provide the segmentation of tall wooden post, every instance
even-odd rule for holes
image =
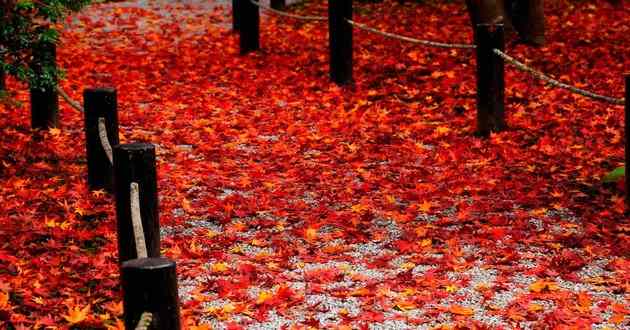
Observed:
[[[157,185],[155,148],[152,144],[140,143],[122,144],[114,147],[114,174],[118,239],[119,253],[119,263],[137,258],[131,212],[130,193],[130,184],[135,181],[139,186],[140,214],[144,231],[148,257],[160,257],[160,238]]]
[[[240,29],[242,12],[242,8],[241,4],[243,0],[232,0],[232,20],[233,18],[232,26],[234,31],[239,31]]]
[[[630,84],[630,72],[625,74],[625,126],[625,179],[626,201],[626,205],[630,207],[630,148]]]
[[[275,9],[280,10],[284,9],[286,6],[285,0],[270,0],[270,4],[271,8]]]
[[[116,90],[111,88],[84,89],[84,113],[88,174],[88,185],[91,190],[106,189],[109,193],[113,192],[113,164],[111,164],[102,146],[99,129],[99,118],[104,118],[109,143],[114,146],[119,144],[119,138],[117,108],[117,97]]]
[[[5,92],[6,90],[6,78],[5,71],[0,65],[0,93]]]
[[[330,62],[330,80],[339,85],[348,84],[352,82],[353,65],[353,27],[345,20],[352,19],[353,4],[351,0],[328,0],[329,20],[329,40]]]
[[[172,260],[164,258],[142,258],[123,262],[121,269],[121,276],[123,295],[123,309],[125,329],[135,329],[141,315],[145,312],[152,313],[153,320],[151,329],[160,329],[177,330],[181,329],[176,270],[176,264]]]
[[[55,76],[49,81],[38,86],[30,86],[31,114],[31,126],[35,129],[45,129],[58,126],[58,113],[59,105],[58,94],[56,90],[57,81]],[[33,53],[33,59],[32,68],[37,76],[42,77],[46,77],[47,68],[56,68],[56,47],[54,43],[44,42],[40,42],[34,46]]]
[[[239,32],[240,30],[240,53],[243,55],[253,51],[256,51],[260,49],[260,32],[259,30],[260,26],[259,7],[248,0],[236,0],[241,2],[239,5],[241,14],[240,19]]]
[[[503,130],[506,127],[504,113],[504,62],[499,56],[494,53],[493,49],[504,50],[504,29],[502,24],[480,24],[476,26],[477,45],[476,49],[477,57],[477,133],[483,136],[489,136],[490,132]]]

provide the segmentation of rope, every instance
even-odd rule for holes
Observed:
[[[130,183],[130,203],[132,222],[133,229],[134,233],[137,256],[137,258],[147,258],[148,255],[145,240],[143,227],[141,219],[140,211],[139,192],[139,185],[135,182]]]
[[[498,49],[494,49],[493,51],[504,60],[518,69],[528,73],[537,78],[553,86],[565,89],[576,94],[614,104],[623,105],[626,99],[621,98],[617,98],[601,95],[563,83],[548,76],[543,73],[532,68],[522,63]]]
[[[328,21],[327,17],[321,16],[305,16],[294,14],[289,13],[279,10],[270,7],[254,0],[250,0],[251,3],[265,10],[276,14],[282,16],[301,20],[312,21]]]
[[[367,26],[349,19],[346,19],[347,22],[353,26],[359,29],[370,32],[389,38],[412,43],[419,44],[432,47],[445,48],[473,49],[477,46],[470,44],[446,43],[412,38],[396,34],[383,31],[373,28]]]
[[[99,137],[101,144],[102,147],[110,163],[113,164],[113,155],[112,148],[107,136],[107,132],[105,124],[105,120],[103,117],[99,117],[98,120],[98,125]]]
[[[69,105],[73,108],[81,112],[84,112],[84,108],[82,107],[80,103],[74,100],[58,86],[57,85],[56,90]]]
[[[140,318],[136,327],[135,326],[135,330],[148,330],[153,320],[153,314],[149,312],[143,312]]]

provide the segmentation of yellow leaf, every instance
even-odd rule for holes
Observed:
[[[530,303],[528,307],[528,311],[534,313],[539,312],[544,310],[544,307],[541,305],[534,303]]]
[[[406,262],[408,263],[404,263],[399,267],[402,269],[406,271],[412,269],[416,266],[416,264],[412,262]]]
[[[452,284],[445,286],[445,290],[450,293],[453,293],[457,291],[458,289],[458,287],[456,285]]]
[[[267,246],[268,244],[265,240],[259,239],[253,239],[250,244],[254,246],[261,247]]]
[[[83,308],[77,307],[77,306],[69,308],[69,312],[68,314],[63,316],[65,320],[71,324],[75,324],[79,323],[83,321],[87,318],[91,306],[89,304]]]
[[[456,305],[454,305],[450,307],[449,311],[453,314],[466,316],[470,316],[474,314],[474,311],[470,308],[460,306]]]
[[[59,135],[60,135],[61,131],[59,128],[50,128],[49,131],[50,134],[55,137]]]
[[[307,240],[312,241],[316,240],[318,235],[317,229],[313,228],[314,227],[310,227],[306,229],[305,234]]]
[[[529,290],[533,292],[538,293],[545,291],[554,291],[558,290],[558,287],[556,283],[552,281],[540,280],[530,285]]]
[[[368,205],[360,204],[356,204],[351,207],[351,210],[356,213],[362,213],[367,210],[369,209],[369,207]]]
[[[424,248],[429,247],[432,245],[432,239],[429,238],[421,240],[420,245],[420,246]]]
[[[269,291],[261,291],[258,296],[256,303],[257,304],[262,304],[264,303],[273,297],[273,293]]]
[[[212,265],[212,268],[211,268],[214,273],[218,273],[225,272],[228,270],[228,266],[226,263],[222,262],[220,263],[216,263]]]
[[[440,126],[436,128],[435,131],[437,135],[443,135],[449,132],[451,129],[445,126]]]

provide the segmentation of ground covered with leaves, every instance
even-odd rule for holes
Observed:
[[[506,99],[509,129],[486,139],[475,137],[475,103],[474,52],[425,48],[355,31],[355,85],[341,89],[328,81],[327,23],[307,23],[267,16],[261,17],[262,51],[246,56],[238,56],[238,35],[231,33],[228,4],[188,0],[184,1],[136,1],[95,5],[68,20],[57,59],[68,75],[61,86],[78,100],[85,87],[112,85],[118,88],[122,141],[147,141],[157,145],[160,205],[164,254],[177,261],[184,324],[190,329],[298,329],[310,328],[371,329],[485,328],[621,329],[630,327],[630,225],[625,212],[621,185],[603,185],[601,177],[623,163],[623,107],[597,102],[550,87],[506,66]],[[26,86],[9,80],[11,99],[0,107],[0,328],[120,328],[122,307],[118,284],[113,198],[101,191],[87,191],[82,114],[63,104],[60,128],[37,133],[30,130]],[[630,1],[617,7],[598,1],[548,1],[548,43],[543,49],[511,44],[507,52],[554,76],[607,95],[623,97],[623,71],[630,69]],[[468,42],[472,39],[464,4],[457,2],[400,3],[388,0],[374,4],[356,3],[355,19],[380,29],[437,41]],[[294,13],[326,15],[326,2],[309,2],[289,8]]]

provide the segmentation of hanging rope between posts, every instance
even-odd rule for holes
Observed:
[[[130,203],[132,223],[134,234],[136,248],[137,258],[147,258],[148,256],[146,244],[145,242],[144,231],[141,219],[139,196],[139,188],[138,183],[132,182],[130,185]]]
[[[349,19],[345,19],[348,23],[357,28],[362,30],[380,35],[384,37],[412,43],[431,47],[444,48],[471,49],[475,49],[477,46],[470,44],[447,43],[418,39],[408,37],[392,33],[387,32],[373,28],[361,23],[359,23]]]
[[[141,316],[136,327],[135,326],[135,330],[148,330],[151,325],[153,321],[153,314],[149,312],[144,312]]]
[[[520,70],[526,72],[539,79],[553,86],[565,89],[573,93],[594,99],[611,103],[611,104],[624,105],[625,103],[625,99],[606,96],[595,93],[566,84],[552,78],[537,70],[530,67],[510,56],[498,49],[493,49],[494,53],[501,57],[505,61]]]
[[[328,19],[327,17],[321,16],[306,16],[288,13],[280,10],[275,9],[254,0],[250,0],[251,3],[265,10],[276,14],[282,16],[300,20],[313,21],[327,21]]]
[[[81,112],[84,112],[84,108],[82,107],[80,103],[74,100],[58,86],[57,85],[56,90],[69,105],[73,108]]]
[[[98,120],[98,125],[99,137],[101,144],[102,147],[110,163],[113,164],[113,153],[111,145],[108,139],[106,127],[105,123],[105,119],[103,117],[99,117]]]

